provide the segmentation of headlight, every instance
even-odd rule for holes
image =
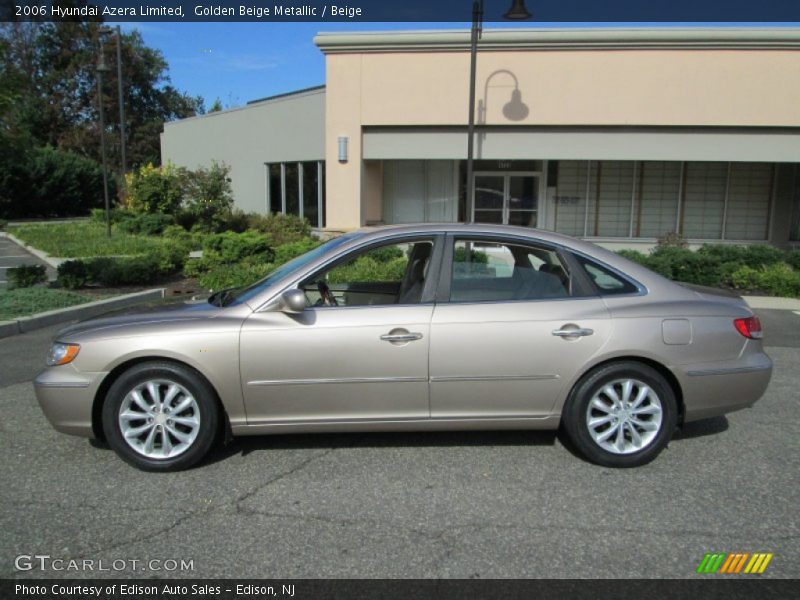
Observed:
[[[80,349],[80,345],[55,342],[51,347],[48,355],[47,362],[47,366],[56,366],[68,364],[76,358]]]

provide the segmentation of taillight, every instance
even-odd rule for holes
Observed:
[[[757,316],[752,316],[747,318],[740,318],[733,321],[735,327],[740,334],[745,337],[751,339],[762,339],[763,335],[760,321]]]

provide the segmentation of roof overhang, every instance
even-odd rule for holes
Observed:
[[[480,50],[560,50],[612,49],[800,49],[800,27],[663,27],[629,28],[607,27],[603,28],[540,28],[484,30],[480,43]],[[322,32],[315,37],[314,42],[326,54],[345,53],[467,51],[470,46],[470,32],[466,30],[426,30],[428,31]]]

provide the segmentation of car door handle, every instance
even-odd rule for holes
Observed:
[[[583,328],[575,328],[563,329],[564,328],[552,331],[552,335],[564,338],[569,337],[582,337],[586,336],[593,335],[594,331],[593,329]]]
[[[395,333],[391,332],[389,334],[385,334],[380,336],[380,340],[395,343],[400,343],[414,341],[422,339],[423,335],[421,333],[413,332],[399,332]]]

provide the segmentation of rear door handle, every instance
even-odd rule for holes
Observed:
[[[392,330],[391,332],[380,336],[380,340],[392,343],[406,343],[422,339],[422,333],[414,332],[409,332],[405,330]]]
[[[556,330],[552,331],[552,335],[564,338],[571,337],[582,337],[586,336],[593,335],[594,331],[593,329],[583,328],[563,328]]]

